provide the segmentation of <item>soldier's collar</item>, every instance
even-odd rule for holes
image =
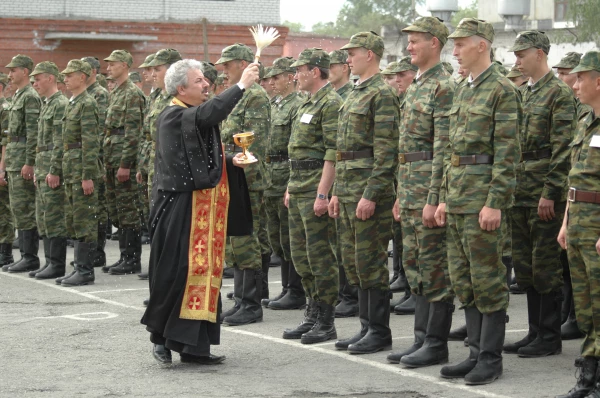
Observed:
[[[375,81],[377,76],[378,77],[381,78],[381,72],[380,74],[379,72],[368,78],[363,81],[357,80],[357,82],[355,84],[354,88],[360,88],[365,87]]]
[[[310,100],[313,104],[317,102],[327,93],[328,89],[332,87],[330,82],[327,82],[324,86],[320,88],[317,92],[310,96]]]
[[[492,65],[493,67],[494,63],[491,63],[486,69],[477,76],[475,77],[474,78],[472,74],[469,75],[467,82],[469,86],[469,87],[474,88],[478,86],[491,72],[493,70]]]
[[[554,74],[551,69],[549,72],[542,77],[537,81],[533,83],[532,84],[529,80],[527,83],[527,87],[530,91],[535,92],[538,90],[551,79],[554,75]]]
[[[63,93],[59,90],[57,92],[53,93],[50,97],[46,97],[44,101],[47,103],[48,103],[54,98],[58,96]]]
[[[420,85],[430,76],[434,74],[442,66],[441,62],[439,62],[433,66],[425,71],[418,75],[415,75],[414,82]]]

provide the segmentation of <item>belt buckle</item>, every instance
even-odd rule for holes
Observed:
[[[269,155],[268,154],[265,158],[265,162],[267,163],[271,163],[271,156]]]
[[[64,150],[67,151],[69,150],[69,148],[68,144],[64,144]]]
[[[576,200],[576,192],[577,192],[576,188],[574,188],[570,187],[568,193],[568,201],[571,202],[575,202]],[[573,195],[570,194],[573,193]]]
[[[404,153],[400,153],[398,156],[398,159],[401,164],[405,164],[406,162],[405,155]]]
[[[452,166],[456,167],[460,166],[460,157],[457,155],[453,155],[455,154],[451,155],[451,162]]]
[[[39,153],[40,151],[40,147],[36,147],[36,153]]]
[[[342,160],[342,156],[340,151],[336,152],[336,159],[337,161],[341,161]]]

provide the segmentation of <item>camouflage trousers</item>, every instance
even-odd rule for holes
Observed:
[[[35,204],[36,200],[35,187],[33,180],[25,180],[21,175],[20,171],[8,171],[8,185],[11,209],[13,215],[14,225],[17,230],[31,230],[37,227],[36,223]]]
[[[393,219],[391,210],[393,205],[393,197],[387,197],[377,202],[374,215],[364,221],[357,218],[356,213],[357,202],[340,202],[338,222],[342,261],[349,285],[357,285],[364,290],[374,288],[386,291],[389,289],[389,276],[387,251],[390,238]]]
[[[142,221],[141,221],[143,225],[147,224],[149,216],[149,197],[148,180],[148,176],[146,172],[142,171],[142,183],[136,185],[138,186],[139,200],[138,208],[139,210],[139,215]]]
[[[97,192],[98,199],[97,204],[97,218],[99,223],[106,225],[108,221],[108,212],[106,202],[106,183],[103,178],[99,178],[94,181],[94,187]]]
[[[513,263],[518,286],[523,289],[534,288],[539,294],[547,294],[560,288],[564,285],[560,255],[561,249],[556,239],[562,225],[566,203],[555,203],[555,218],[550,221],[542,221],[537,213],[537,208],[519,207],[513,207],[508,213],[511,220],[512,240],[520,244],[513,246]]]
[[[512,226],[511,228],[512,222],[510,216],[505,217],[506,222],[501,223],[503,247],[502,248],[502,257],[512,257]],[[506,211],[510,213],[510,210]]]
[[[36,192],[36,217],[39,235],[49,238],[63,237],[67,237],[67,232],[65,222],[65,190],[63,185],[59,185],[57,188],[53,189],[48,186],[45,181],[38,180]]]
[[[573,290],[573,296],[578,328],[583,332],[585,336],[581,346],[581,356],[587,356],[600,357],[600,258],[595,248],[596,243],[600,237],[600,205],[576,202],[571,202],[568,212],[567,251]]]
[[[147,182],[148,192],[149,204],[149,208],[153,207],[151,201],[152,196],[151,192],[152,192],[154,173],[155,151],[155,144],[153,141],[149,147],[149,151],[148,155],[149,159],[147,174]]]
[[[139,193],[135,176],[136,172],[132,169],[130,172],[130,179],[122,183],[117,180],[117,169],[106,169],[106,200],[109,216],[112,223],[115,227],[120,228],[134,229],[139,231],[141,226],[138,208]]]
[[[316,301],[335,306],[338,298],[339,280],[338,268],[333,249],[330,243],[333,235],[335,235],[335,221],[326,214],[320,217],[316,216],[314,212],[315,197],[306,197],[290,194],[289,203],[289,221],[291,254],[294,266],[301,279],[306,295]]]
[[[288,209],[284,204],[283,197],[274,196],[272,197],[264,197],[264,204],[267,217],[267,229],[270,246],[275,254],[288,261],[291,261],[289,227],[288,214]]]
[[[13,218],[12,212],[10,208],[9,192],[8,185],[0,186],[0,244],[7,243],[12,243],[15,238]]]
[[[258,232],[258,237],[261,249],[261,255],[270,255],[273,251],[269,239],[269,234],[267,230],[267,226],[268,220],[267,216],[266,203],[262,199],[259,211],[260,223],[260,228]]]
[[[508,288],[506,282],[506,266],[501,262],[502,250],[502,232],[501,227],[494,231],[486,231],[481,229],[479,223],[479,214],[455,214],[447,213],[447,247],[449,270],[453,289],[462,304],[461,308],[475,307],[482,313],[486,314],[508,309]]]
[[[84,195],[80,182],[69,184],[65,184],[65,196],[66,200],[65,213],[65,219],[67,231],[69,235],[72,239],[86,242],[96,242],[98,234],[97,205],[98,198],[96,189],[97,185],[96,180],[94,180],[94,191],[89,195]]]
[[[263,191],[250,191],[249,193],[253,222],[253,234],[245,236],[232,236],[227,238],[227,243],[225,259],[228,266],[236,266],[241,269],[245,269],[262,270],[261,245],[259,241],[259,232],[261,223],[260,214],[260,210],[263,199]]]
[[[398,251],[401,256],[403,255],[402,230],[402,226],[401,222],[398,222],[394,220],[392,224],[392,238],[395,244],[395,250],[399,250]]]
[[[449,273],[446,246],[446,228],[429,228],[423,225],[422,218],[422,210],[401,209],[402,244],[403,250],[402,261],[406,276],[413,294],[426,297],[429,302],[443,302],[452,303],[454,299]]]

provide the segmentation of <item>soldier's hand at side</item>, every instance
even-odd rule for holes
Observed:
[[[501,219],[501,209],[495,209],[485,206],[484,206],[479,214],[479,221],[481,229],[488,231],[494,231],[500,227]]]
[[[81,185],[84,193],[84,195],[90,195],[93,193],[94,189],[94,187],[93,180],[83,180]]]
[[[59,187],[60,183],[60,177],[56,175],[50,174],[49,173],[46,177],[46,184],[52,189]]]
[[[554,219],[555,215],[554,206],[554,201],[548,199],[542,198],[541,197],[538,206],[538,214],[540,218],[544,221],[549,221],[553,219]]]
[[[558,235],[557,240],[562,249],[566,250],[567,248],[567,229],[566,225],[562,225],[562,226]],[[596,243],[596,247],[598,251],[599,246]]]
[[[439,203],[436,210],[434,217],[438,226],[442,227],[446,225],[446,214],[445,210],[446,208],[446,204],[444,203]]]
[[[430,228],[434,228],[438,227],[437,220],[436,222],[435,216],[438,206],[437,206],[426,204],[423,209],[422,216],[423,223],[426,227]]]
[[[123,183],[129,180],[130,178],[130,169],[128,168],[124,168],[120,167],[117,172],[117,180],[122,183]]]
[[[399,222],[401,220],[399,206],[399,199],[396,199],[393,206],[392,211],[394,219],[394,220]]]
[[[327,198],[323,199],[316,198],[314,204],[313,208],[316,216],[320,217],[323,215],[328,213],[328,208],[329,202]]]
[[[376,203],[365,198],[361,198],[357,206],[356,212],[356,216],[363,221],[369,219],[374,214]]]
[[[21,176],[26,180],[32,180],[34,176],[34,170],[33,166],[24,165],[22,168],[21,172]]]
[[[138,184],[142,184],[143,180],[142,182],[142,174],[139,170],[136,174],[136,180]]]
[[[336,219],[339,217],[339,204],[338,197],[333,195],[329,202],[328,208],[328,212],[330,217]]]
[[[0,186],[6,186],[7,184],[6,178],[6,174],[3,170],[1,173],[0,171]]]
[[[37,189],[37,179],[35,175],[35,173],[33,179],[34,185]]]
[[[599,239],[596,244],[596,249],[599,255],[600,255],[600,239]]]
[[[248,88],[259,79],[259,67],[258,63],[250,63],[244,70],[240,79],[240,83],[246,88]]]
[[[289,194],[286,188],[286,192],[285,192],[283,200],[284,200],[284,204],[286,208],[289,208]]]

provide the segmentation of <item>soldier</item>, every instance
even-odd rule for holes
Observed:
[[[36,206],[38,231],[43,240],[46,263],[40,271],[31,271],[28,276],[38,279],[50,279],[65,276],[67,241],[67,233],[65,221],[65,193],[62,172],[63,151],[62,132],[62,126],[65,110],[68,100],[57,87],[58,67],[52,62],[45,61],[37,64],[31,74],[35,80],[33,87],[44,100],[39,118],[37,142],[35,175],[36,179]]]
[[[104,143],[104,158],[106,173],[106,198],[110,219],[116,227],[121,229],[119,240],[120,259],[110,266],[109,272],[114,275],[120,275],[141,272],[141,266],[140,260],[142,249],[141,242],[140,219],[138,211],[138,191],[135,181],[139,141],[141,137],[143,122],[145,101],[141,91],[128,79],[128,73],[133,61],[131,54],[125,50],[115,50],[104,60],[108,62],[108,72],[115,81],[117,85],[111,93],[105,122],[106,136]]]
[[[203,73],[205,78],[207,79],[210,85],[209,88],[210,98],[214,97],[215,95],[216,84],[218,73],[213,63],[207,62],[202,62]]]
[[[382,77],[383,75],[384,82],[394,89],[400,95],[398,86],[396,82],[396,73],[391,70],[395,69],[398,63],[394,61],[395,62],[390,62],[381,72]]]
[[[538,31],[525,31],[518,34],[514,44],[510,50],[516,55],[516,65],[529,80],[527,85],[520,86],[524,116],[520,129],[521,159],[516,171],[517,181],[514,204],[509,214],[512,231],[512,240],[520,243],[512,248],[514,265],[518,286],[527,292],[529,331],[523,339],[504,346],[504,352],[511,353],[527,358],[559,354],[562,350],[562,341],[560,336],[563,277],[559,246],[555,240],[559,232],[566,205],[567,180],[572,133],[576,124],[575,102],[571,89],[556,77],[548,65],[547,58],[551,44],[545,33]]]
[[[450,145],[445,153],[445,173],[441,193],[442,199],[435,214],[437,225],[447,225],[447,241],[448,261],[452,286],[465,311],[470,353],[469,358],[456,365],[443,367],[440,374],[445,378],[465,378],[467,385],[491,383],[502,374],[502,347],[504,342],[508,291],[506,284],[506,268],[501,261],[503,238],[500,226],[504,214],[512,205],[515,186],[515,168],[519,158],[519,124],[522,112],[517,90],[511,82],[499,73],[490,60],[490,49],[495,35],[492,25],[484,21],[465,17],[449,37],[454,39],[453,53],[460,65],[470,71],[469,79],[456,90],[450,116]]]
[[[405,93],[409,87],[413,82],[418,70],[418,66],[412,64],[410,55],[402,58],[397,64],[393,70],[395,73],[396,82],[398,86],[399,90],[399,95],[400,103],[404,102]]]
[[[560,398],[590,397],[595,398],[600,397],[600,387],[597,370],[600,357],[600,349],[597,343],[597,337],[600,332],[598,305],[600,301],[600,291],[599,280],[596,276],[599,267],[600,243],[600,174],[600,121],[596,115],[600,114],[600,51],[591,51],[582,56],[579,65],[570,72],[578,77],[573,88],[582,104],[589,105],[592,109],[578,124],[572,144],[571,162],[572,166],[568,178],[569,189],[568,194],[568,205],[558,239],[559,244],[567,251],[573,286],[573,293],[578,326],[585,336],[581,348],[581,356],[575,360],[575,366],[578,370],[578,379],[576,385],[565,395],[561,395]]]
[[[60,74],[59,73],[57,80],[57,86],[58,90],[60,90],[66,98],[69,98],[72,94],[66,87],[66,86],[64,82],[64,75]]]
[[[337,349],[344,349],[353,354],[365,354],[391,348],[392,340],[389,324],[390,309],[389,302],[389,273],[387,267],[387,247],[390,239],[393,219],[389,211],[393,204],[394,190],[393,181],[397,155],[397,147],[389,143],[398,141],[399,106],[398,95],[393,89],[385,84],[379,70],[379,65],[384,49],[383,39],[373,32],[361,32],[352,36],[349,43],[341,48],[348,50],[348,61],[353,74],[359,75],[359,79],[340,110],[337,141],[335,190],[329,205],[330,217],[339,218],[340,236],[343,263],[349,283],[359,287],[359,315],[361,327],[359,333],[348,339],[338,341],[335,345]]]
[[[215,83],[214,96],[218,95],[228,88],[226,86],[227,77],[222,73],[218,75],[216,80]]]
[[[263,297],[262,269],[269,266],[270,253],[265,253],[264,246],[268,246],[260,232],[262,220],[265,216],[261,211],[264,190],[266,186],[264,159],[270,119],[270,107],[268,95],[257,83],[245,89],[243,97],[222,124],[221,136],[225,152],[231,154],[242,151],[234,143],[233,134],[251,130],[255,135],[255,140],[251,148],[254,156],[258,158],[258,162],[251,164],[244,170],[248,185],[254,226],[252,235],[235,237],[228,237],[228,253],[225,260],[234,266],[234,295],[236,302],[233,308],[221,314],[221,321],[232,326],[241,325],[262,320],[263,315],[260,301]],[[244,69],[253,61],[254,56],[249,47],[238,43],[222,49],[221,57],[215,65],[222,65],[229,85],[238,84]]]
[[[265,71],[261,74],[261,77],[259,81],[259,85],[265,90],[267,94],[270,99],[271,104],[274,104],[275,101],[277,96],[274,91],[271,84],[271,78],[267,76],[270,74],[271,68],[272,67],[265,67],[261,70]]]
[[[353,84],[350,80],[350,69],[347,61],[348,55],[347,51],[343,50],[335,50],[329,53],[330,59],[330,74],[329,81],[340,96],[341,96],[344,101],[352,90]]]
[[[65,286],[77,286],[93,284],[95,279],[92,260],[98,234],[96,181],[101,177],[99,155],[99,124],[98,107],[95,100],[88,94],[86,80],[92,74],[90,65],[84,61],[77,59],[69,61],[66,69],[62,72],[65,76],[65,83],[73,95],[66,108],[63,121],[63,148],[65,152],[62,165],[67,205],[65,211],[67,229],[75,244],[74,249],[74,263],[75,269],[70,275],[56,279],[56,283]]]
[[[143,89],[144,81],[143,79],[142,81],[142,77],[139,72],[135,71],[131,72],[129,72],[129,78],[132,83],[141,90]]]
[[[11,209],[18,234],[21,257],[20,261],[2,266],[2,271],[17,272],[26,272],[39,269],[40,263],[37,255],[39,247],[39,237],[36,225],[34,173],[38,127],[38,121],[41,105],[40,97],[31,86],[29,80],[29,75],[33,68],[33,61],[27,56],[19,54],[12,58],[11,62],[6,66],[9,70],[9,78],[16,89],[12,102],[8,110],[8,126],[5,141],[6,145],[0,165],[0,169],[6,170],[7,176]],[[6,178],[3,170],[0,174],[0,179]]]
[[[412,367],[422,367],[448,361],[448,348],[447,344],[454,308],[453,302],[454,298],[449,277],[446,248],[446,230],[437,225],[434,216],[440,201],[440,191],[444,170],[444,151],[448,143],[449,115],[454,95],[455,83],[440,61],[441,52],[448,39],[449,30],[437,17],[420,17],[402,31],[408,33],[408,50],[411,55],[411,62],[419,68],[413,84],[407,88],[401,110],[397,198],[393,210],[395,220],[402,223],[403,263],[412,294],[415,296],[414,344],[406,350],[388,355],[387,359],[392,363],[400,363]]]
[[[266,168],[268,185],[264,193],[265,206],[267,217],[267,230],[269,234],[269,241],[274,253],[282,259],[281,266],[282,292],[272,300],[266,299],[261,302],[269,308],[285,310],[299,308],[307,303],[300,278],[293,264],[290,249],[290,241],[288,217],[288,210],[284,203],[284,198],[290,174],[289,165],[288,146],[293,122],[297,111],[302,102],[295,90],[294,77],[296,69],[290,66],[295,62],[291,56],[276,59],[265,78],[269,79],[271,87],[276,99],[272,109],[271,128],[267,144]]]
[[[452,75],[454,73],[454,69],[451,63],[449,62],[443,61],[442,64],[444,68],[448,73],[448,74]]]
[[[13,263],[14,259],[12,255],[12,244],[15,239],[13,217],[10,206],[8,186],[4,162],[0,166],[0,266],[8,265]],[[4,96],[7,91],[6,89],[9,81],[8,75],[0,72],[0,145],[2,154],[1,161],[5,158],[6,140],[5,132],[8,130],[8,109],[10,105],[9,99]]]
[[[107,89],[109,92],[110,93],[113,91],[117,84],[116,80],[111,76],[109,75],[110,76],[106,77],[107,85]]]
[[[527,83],[528,78],[525,76],[523,74],[516,65],[514,65],[506,76],[506,77],[514,83],[516,87],[519,87],[526,83]]]

